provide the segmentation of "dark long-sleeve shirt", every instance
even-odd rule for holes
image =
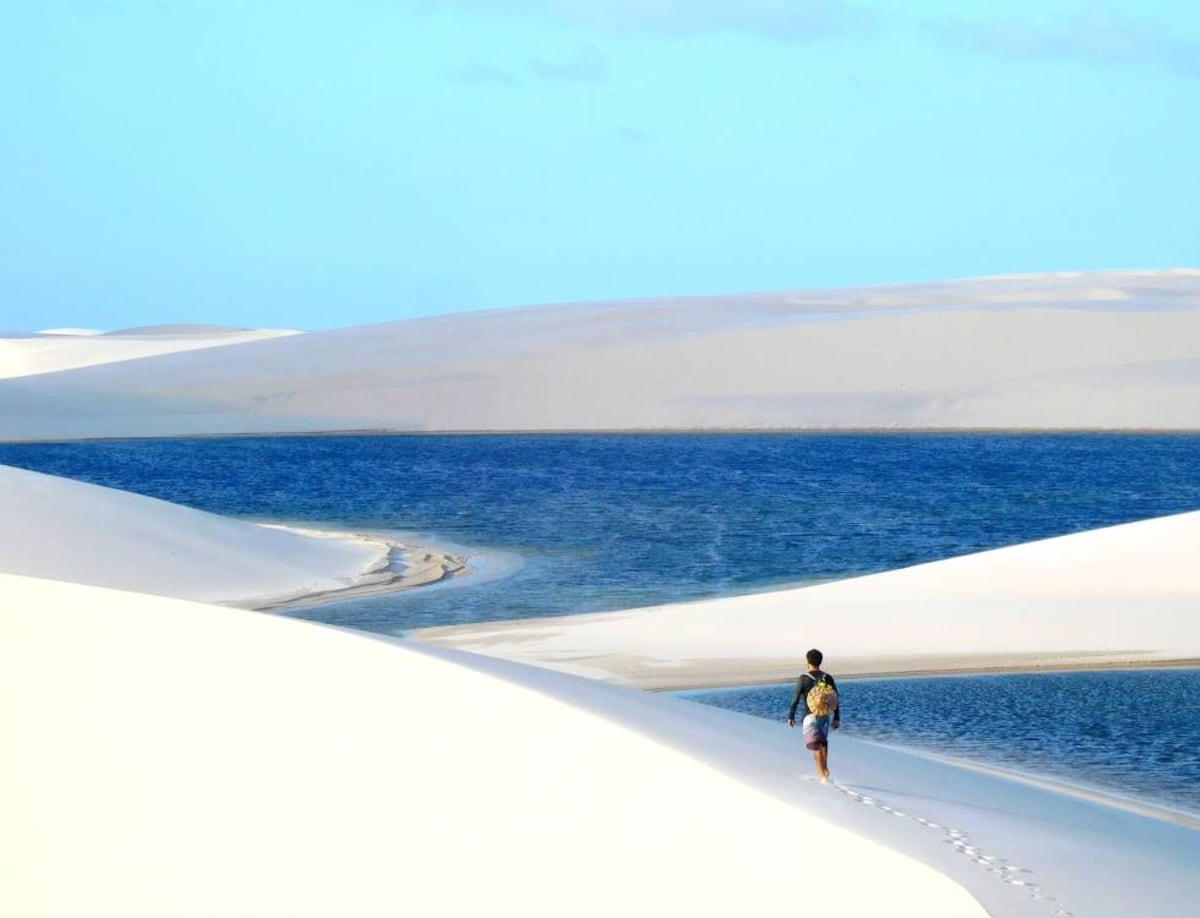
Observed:
[[[819,670],[814,672],[806,672],[799,677],[793,697],[788,712],[788,720],[794,720],[798,709],[802,703],[804,709],[802,717],[810,713],[807,701],[807,696],[809,692],[817,683],[820,678],[824,676],[829,685],[836,691],[836,682],[832,676]],[[840,722],[841,707],[839,695],[839,708],[832,713],[833,722]]]

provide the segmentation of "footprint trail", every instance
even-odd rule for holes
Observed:
[[[831,779],[828,785],[858,803],[875,809],[883,813],[916,823],[928,829],[942,834],[944,842],[952,846],[955,851],[1008,885],[1024,889],[1032,899],[1043,902],[1052,909],[1052,918],[1075,918],[1075,913],[1055,897],[1047,893],[1033,878],[1033,871],[1009,860],[987,852],[975,844],[965,831],[951,826],[946,826],[918,815],[907,813],[865,793]]]

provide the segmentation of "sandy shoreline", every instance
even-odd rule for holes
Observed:
[[[887,666],[864,659],[851,658],[835,672],[842,679],[927,677],[1119,670],[1135,670],[1200,667],[1200,658],[1168,658],[1146,657],[1131,653],[1127,657],[1113,658],[1106,655],[1075,654],[1071,655],[1031,654],[1027,658],[1006,663],[992,661],[989,655],[926,660],[903,658]],[[678,661],[679,672],[673,674],[651,666],[638,667],[637,660],[606,658],[580,658],[553,668],[579,675],[592,675],[591,669],[620,674],[619,684],[652,692],[676,692],[755,687],[793,682],[803,670],[803,663],[797,660],[763,661]]]
[[[1079,651],[1071,653],[981,654],[878,656],[841,655],[836,666],[831,668],[840,679],[927,676],[983,676],[987,674],[1034,672],[1067,672],[1105,670],[1144,670],[1200,666],[1200,656],[1163,656],[1132,649],[1125,653]],[[670,664],[629,655],[577,653],[542,659],[542,665],[583,676],[605,679],[645,691],[680,691],[745,688],[793,682],[804,670],[803,658],[696,659],[670,660]],[[477,633],[488,624],[447,625],[412,631],[414,640],[443,643],[486,655],[489,644],[521,643],[520,622],[505,622],[504,634],[488,638]],[[469,648],[456,640],[457,634],[469,637]],[[529,628],[534,629],[539,619],[528,619]]]
[[[197,441],[215,440],[367,437],[487,437],[491,436],[562,437],[612,436],[621,437],[664,436],[678,437],[699,436],[846,436],[865,435],[878,436],[1035,435],[1071,435],[1090,434],[1140,436],[1151,434],[1158,436],[1197,436],[1200,427],[1172,426],[983,426],[958,425],[897,427],[892,425],[858,426],[827,425],[751,427],[693,425],[686,427],[648,427],[606,428],[602,427],[492,428],[471,429],[451,427],[403,428],[397,427],[278,430],[220,433],[172,433],[133,435],[101,435],[56,438],[52,437],[4,438],[3,442],[17,445],[29,443],[49,444],[75,443],[135,442],[148,440]]]
[[[668,692],[762,686],[794,681],[804,669],[803,656],[780,658],[682,658],[666,661],[626,654],[593,654],[577,651],[563,654],[538,653],[537,664],[561,671],[653,692]],[[1121,652],[1080,650],[1060,653],[1034,653],[864,656],[851,654],[839,656],[837,665],[830,668],[839,678],[936,677],[947,676],[1200,667],[1200,656],[1191,654],[1174,656],[1136,650]],[[492,636],[479,634],[492,623],[467,624],[416,629],[409,635],[414,639],[492,656],[519,657],[521,622],[505,622],[504,634]],[[531,644],[539,638],[533,632],[540,620],[529,620]],[[491,646],[503,649],[504,653],[488,653]]]
[[[344,586],[305,591],[273,597],[230,601],[218,604],[257,611],[281,611],[412,589],[467,576],[471,571],[466,557],[398,540],[382,534],[313,529],[285,524],[263,524],[275,528],[315,538],[359,541],[377,548],[383,553],[378,561]]]

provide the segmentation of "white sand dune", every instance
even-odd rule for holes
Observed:
[[[0,465],[0,571],[181,598],[259,607],[291,598],[367,586],[388,579],[389,544],[344,533],[341,537],[323,537],[231,519],[136,494]]]
[[[586,711],[535,682],[521,686],[458,661],[443,660],[401,646],[291,620],[89,587],[0,575],[0,688],[9,753],[0,760],[0,807],[5,812],[0,913],[25,916],[93,915],[148,916],[462,915],[767,914],[795,904],[797,853],[809,833],[819,834],[824,881],[805,891],[806,905],[854,915],[883,914],[897,901],[920,901],[922,915],[962,918],[986,913],[962,887],[920,862],[757,790],[641,731],[617,710]]]
[[[298,334],[291,330],[267,329],[239,329],[216,326],[175,325],[171,326],[155,326],[111,332],[102,332],[89,329],[51,329],[32,335],[0,336],[0,379],[34,376],[83,367],[102,365],[177,352],[228,346]]]
[[[19,439],[336,430],[504,430],[790,428],[1200,428],[1200,271],[1108,271],[1104,272],[982,279],[930,284],[532,307],[439,317],[323,332],[0,381],[0,439]]]
[[[793,676],[808,647],[820,646],[837,674],[856,674],[1200,661],[1200,512],[1192,512],[1049,539],[873,575],[791,590],[617,612],[427,629],[414,633],[422,640],[648,688],[679,688],[776,681]]]
[[[1017,782],[837,737],[833,753],[836,784],[817,785],[796,731],[768,722],[542,670],[237,610],[0,574],[0,716],[9,753],[0,758],[0,913],[33,918],[60,916],[464,915],[766,915],[790,909],[850,916],[1020,916],[1187,914],[1200,832]]]

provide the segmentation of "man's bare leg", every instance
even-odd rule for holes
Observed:
[[[821,747],[812,751],[815,764],[819,779],[823,782],[827,780],[829,774],[827,766],[827,758],[828,752],[827,747]]]
[[[814,751],[814,755],[820,779],[823,783],[829,779],[828,759],[828,746],[821,746],[819,749]]]

